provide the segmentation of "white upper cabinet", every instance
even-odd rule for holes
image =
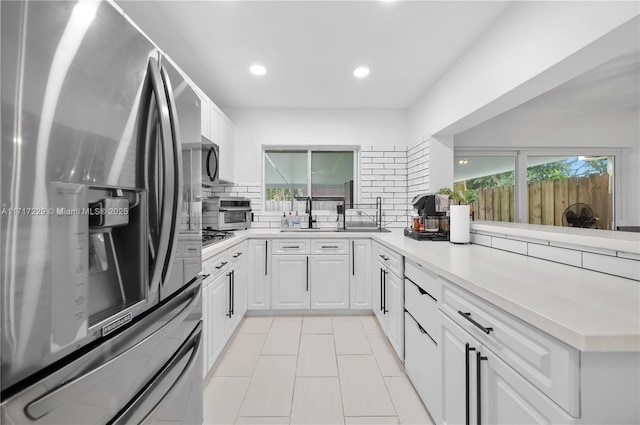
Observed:
[[[220,114],[220,132],[219,139],[213,141],[219,145],[220,151],[219,177],[221,181],[233,182],[235,179],[235,129],[233,123],[224,115]]]

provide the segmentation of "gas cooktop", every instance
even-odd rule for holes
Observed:
[[[211,228],[207,228],[202,230],[202,246],[205,247],[216,243],[234,236],[235,234],[230,231],[219,230],[215,230]]]

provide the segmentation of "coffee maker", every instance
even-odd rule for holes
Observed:
[[[416,195],[411,201],[416,215],[414,218],[420,225],[419,229],[414,225],[404,230],[405,236],[420,240],[449,240],[448,196],[429,193]]]

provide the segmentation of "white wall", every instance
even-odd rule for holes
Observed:
[[[261,182],[262,174],[262,162],[261,153],[262,145],[343,145],[386,146],[407,145],[407,110],[346,110],[324,109],[226,109],[225,112],[235,124],[236,148],[235,162],[236,170],[236,182],[253,183]]]
[[[514,2],[483,35],[446,72],[439,80],[420,97],[409,110],[410,140],[415,142],[427,136],[439,133],[453,135],[510,109],[626,51],[626,46],[617,39],[637,35],[637,27],[629,26],[620,29],[620,34],[612,30],[622,26],[640,13],[638,2],[537,2]],[[611,32],[611,34],[586,53],[580,50]],[[561,62],[563,66],[547,71]],[[452,125],[463,121],[457,128]]]

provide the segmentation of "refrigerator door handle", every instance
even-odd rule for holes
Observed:
[[[190,376],[196,363],[197,358],[202,340],[202,322],[199,322],[192,334],[175,355],[172,358],[154,377],[151,381],[147,383],[142,391],[113,419],[107,425],[115,425],[133,423],[143,424],[152,422],[156,413],[163,403],[176,389],[181,387],[186,379]],[[165,393],[144,416],[141,420],[135,420],[132,416],[146,413],[141,408],[155,390],[162,382],[180,363],[190,353],[190,357],[177,378],[171,386]]]
[[[170,237],[169,251],[163,276],[166,279],[170,274],[177,247],[178,239],[177,235],[179,230],[180,221],[182,212],[183,192],[183,187],[182,154],[177,109],[170,80],[166,70],[162,68],[161,73],[168,105],[169,119],[172,136],[170,144],[173,155],[173,171],[174,175],[171,181],[173,185],[171,189],[174,197],[172,206],[173,210]],[[165,145],[169,148],[169,142]]]
[[[202,287],[201,283],[204,277],[200,276],[185,290],[185,294],[191,292],[188,296],[176,298],[167,304],[167,307],[175,303],[176,305],[169,307],[171,310],[175,309],[184,304],[184,307],[170,320],[161,327],[145,338],[109,360],[98,367],[67,382],[29,403],[25,409],[26,414],[33,420],[38,420],[80,393],[86,390],[86,387],[93,386],[97,380],[101,380],[104,378],[103,374],[109,374],[109,365],[117,361],[135,350],[139,345],[161,333],[174,322],[182,322],[190,312],[192,307],[199,299]]]
[[[174,198],[174,184],[173,177],[169,172],[164,175],[164,182],[162,190],[162,216],[160,225],[158,246],[155,251],[156,256],[150,278],[150,285],[152,292],[157,291],[163,278],[167,262],[168,253],[170,253],[171,232],[170,232],[173,222],[173,214],[168,214],[169,210],[173,213]],[[157,62],[153,57],[149,61],[148,71],[151,81],[157,109],[160,115],[160,130],[163,146],[163,150],[162,161],[164,170],[169,170],[173,158],[173,154],[170,117],[164,87]]]

